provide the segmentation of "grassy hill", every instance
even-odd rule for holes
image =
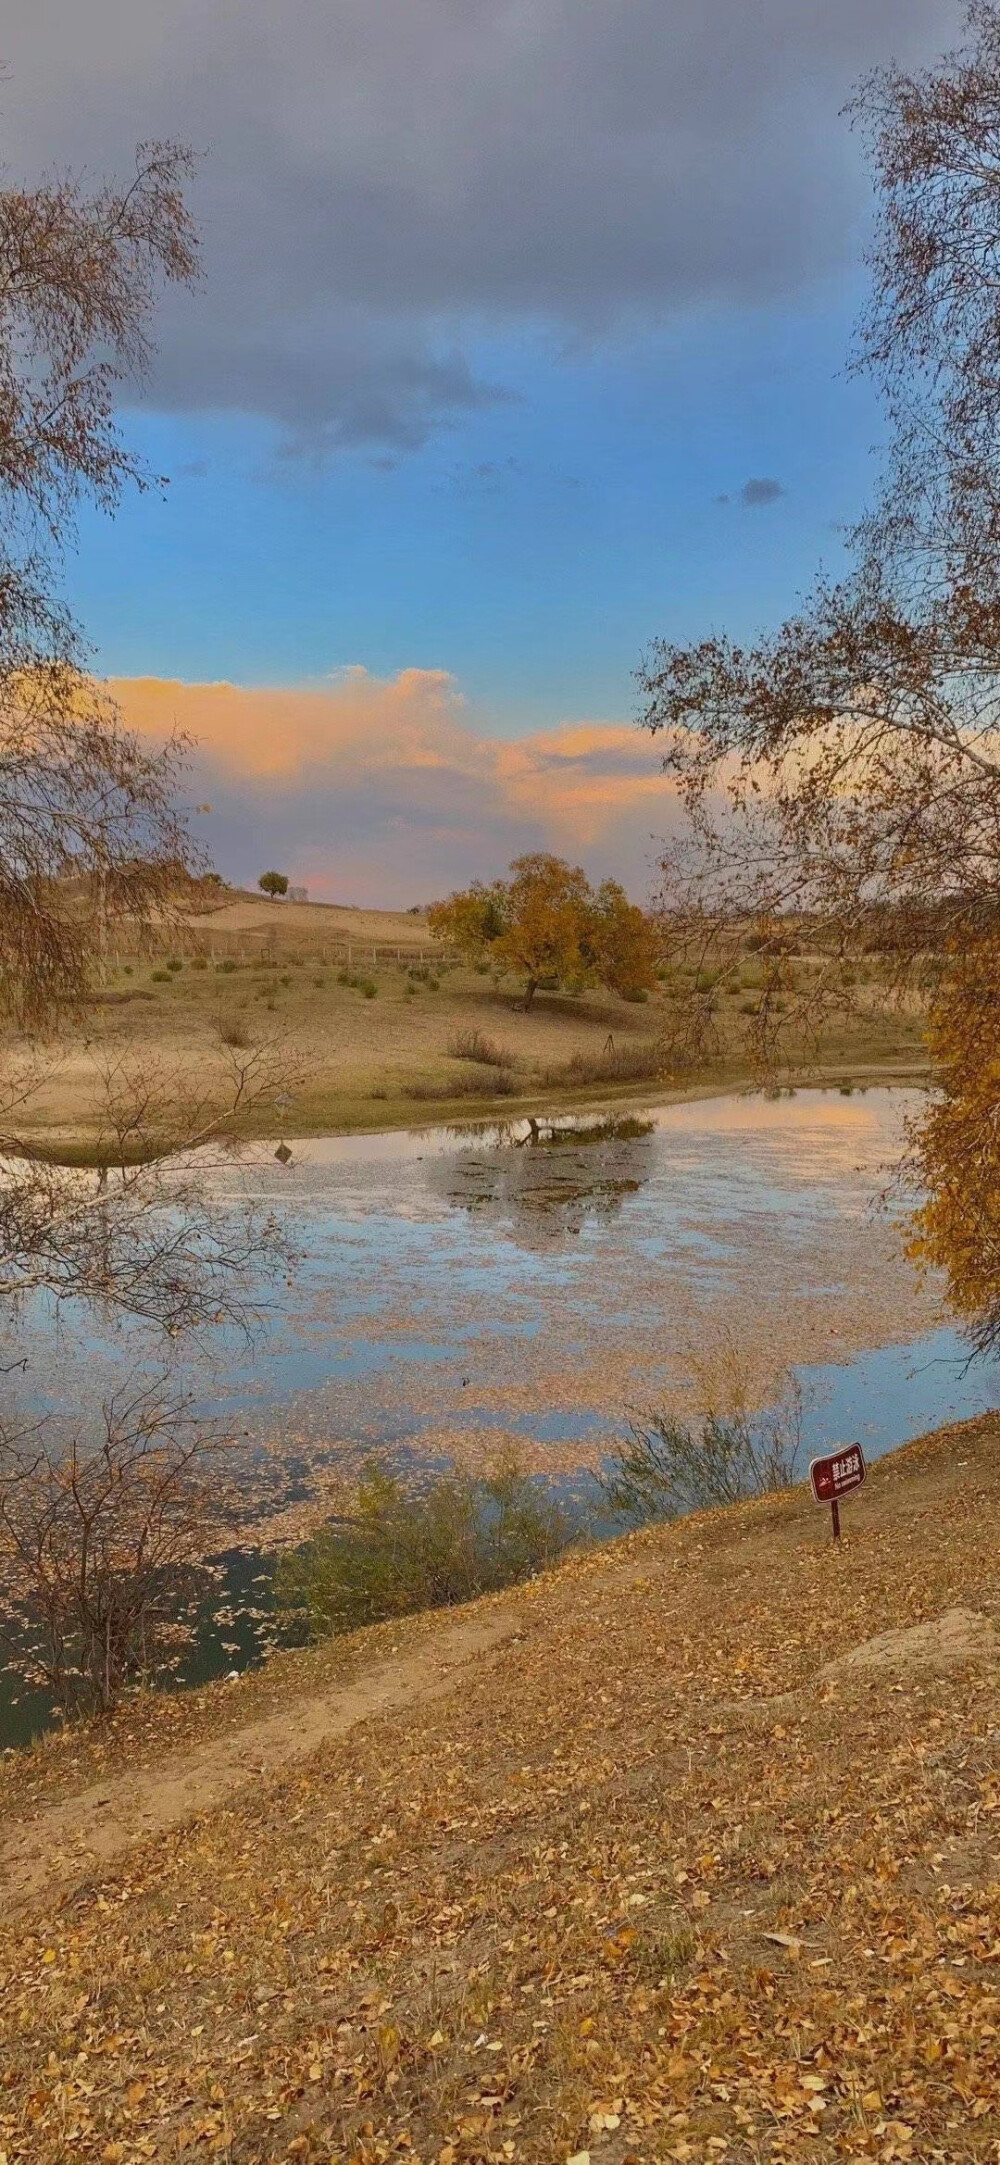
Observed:
[[[289,1071],[282,1131],[298,1135],[384,1128],[424,1121],[551,1110],[555,1105],[662,1096],[670,1085],[722,1087],[750,1079],[741,1031],[761,980],[761,962],[749,953],[717,988],[716,1046],[698,1069],[675,1076],[667,1044],[681,971],[666,976],[642,1004],[604,992],[540,994],[524,1013],[514,979],[497,986],[487,972],[461,966],[433,944],[422,915],[282,903],[226,892],[192,920],[172,953],[113,957],[82,1017],[66,1025],[41,1088],[33,1087],[24,1132],[57,1153],[88,1155],[100,1129],[101,1070],[120,1057],[170,1073],[180,1091],[201,1099],[226,1049],[273,1043]],[[894,1004],[876,957],[858,987],[859,1013],[830,1023],[818,1045],[804,1039],[790,1047],[790,1071],[836,1078],[913,1075],[926,1071],[919,1004]],[[271,1094],[244,1125],[244,1133],[271,1134],[276,1123]],[[31,1050],[15,1041],[7,1050],[11,1070],[32,1064]]]
[[[311,1653],[281,1657],[259,1677],[136,1709],[111,1732],[72,1737],[3,1763],[4,1920],[0,1935],[0,2153],[10,2165],[221,2157],[235,2165],[501,2162],[651,2165],[660,2160],[996,2159],[1000,2134],[1000,1596],[995,1488],[1000,1419],[989,1417],[923,1440],[880,1465],[848,1511],[841,1548],[803,1491],[622,1540],[473,1610],[411,1619]]]

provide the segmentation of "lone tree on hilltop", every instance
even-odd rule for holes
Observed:
[[[512,861],[509,881],[479,882],[433,906],[429,913],[430,930],[473,962],[487,961],[503,974],[512,971],[524,977],[526,1008],[541,985],[578,991],[595,982],[633,998],[655,981],[656,940],[653,925],[616,882],[608,881],[595,893],[582,870],[546,853],[530,853]]]
[[[273,900],[286,895],[288,890],[289,881],[287,876],[275,870],[263,872],[258,881],[259,888]]]

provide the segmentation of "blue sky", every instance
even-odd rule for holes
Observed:
[[[129,426],[153,466],[172,476],[167,494],[128,504],[114,525],[88,518],[70,576],[73,597],[108,671],[273,684],[321,679],[340,665],[359,662],[383,676],[409,666],[450,669],[487,725],[506,732],[582,716],[628,718],[633,704],[630,674],[647,639],[658,632],[683,639],[722,624],[742,632],[778,618],[808,584],[819,561],[842,562],[840,527],[857,515],[869,484],[880,419],[870,388],[847,378],[845,363],[860,281],[849,273],[791,310],[708,315],[647,341],[569,356],[528,347],[482,358],[518,394],[508,404],[468,417],[402,457],[357,449],[325,462],[280,457],[267,424],[228,415],[131,416]],[[748,478],[772,478],[784,493],[752,508],[738,499]]]
[[[935,57],[961,22],[954,0],[702,0],[388,0],[138,0],[15,0],[0,111],[8,170],[30,181],[48,168],[127,171],[137,137],[181,137],[199,152],[191,203],[205,241],[203,281],[158,308],[156,366],[124,411],[126,429],[171,486],[125,504],[113,524],[86,514],[67,574],[70,598],[129,711],[129,680],[331,691],[327,764],[316,714],[275,705],[273,725],[310,750],[284,804],[283,848],[323,890],[340,883],[344,850],[367,900],[419,878],[440,889],[477,859],[465,788],[486,741],[536,742],[578,725],[631,727],[634,668],[648,640],[775,625],[825,567],[843,563],[839,529],[857,516],[870,489],[881,420],[871,387],[846,374],[872,208],[862,147],[840,109],[861,74],[893,57],[910,66]],[[454,822],[441,799],[407,840],[406,787],[364,821],[370,865],[358,848],[354,735],[399,717],[420,711],[421,762],[445,757],[458,776]],[[629,834],[617,805],[603,829],[590,807],[577,832],[506,801],[483,806],[482,870],[512,846],[552,842],[645,885],[650,813],[643,785]],[[211,842],[226,873],[246,878],[266,827],[260,801],[242,803],[230,746],[227,809]],[[364,710],[336,705],[344,669],[366,672]],[[339,750],[350,736],[350,831],[345,833]],[[191,726],[208,728],[213,705],[184,697]],[[206,739],[204,769],[219,784],[219,759]],[[325,872],[316,806],[331,833]]]

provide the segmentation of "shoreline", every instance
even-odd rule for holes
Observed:
[[[929,1059],[909,1058],[903,1061],[853,1061],[787,1070],[768,1083],[745,1068],[714,1077],[709,1073],[684,1085],[646,1081],[610,1087],[605,1083],[531,1092],[516,1098],[442,1098],[418,1102],[401,1098],[395,1107],[385,1100],[371,1101],[371,1116],[359,1099],[359,1118],[328,1121],[311,1117],[306,1106],[280,1122],[251,1120],[237,1130],[222,1128],[219,1141],[235,1145],[279,1139],[299,1140],[399,1133],[421,1134],[432,1128],[458,1126],[470,1128],[583,1111],[608,1114],[622,1106],[638,1109],[698,1102],[719,1097],[830,1089],[848,1090],[881,1087],[929,1087],[934,1076]],[[70,1135],[54,1140],[27,1135],[21,1154],[55,1166],[97,1170],[108,1161],[93,1142]],[[140,1153],[125,1160],[132,1165],[143,1162]]]

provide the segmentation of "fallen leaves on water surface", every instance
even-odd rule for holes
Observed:
[[[959,1602],[995,1617],[1000,1607],[988,1466],[999,1424],[977,1423],[957,1478],[945,1446],[876,1471],[839,1554],[826,1545],[804,1499],[697,1520],[593,1554],[509,1597],[525,1615],[524,1635],[484,1658],[446,1697],[361,1726],[275,1783],[248,1786],[222,1808],[129,1855],[117,1873],[0,1936],[0,2147],[10,2165],[221,2158],[235,2165],[376,2165],[403,2158],[433,2165],[525,2164],[660,2165],[661,2160],[989,2160],[1000,2140],[1000,1778],[996,1673],[991,1668],[872,1670],[809,1687],[830,1658],[893,1625],[923,1621]]]

